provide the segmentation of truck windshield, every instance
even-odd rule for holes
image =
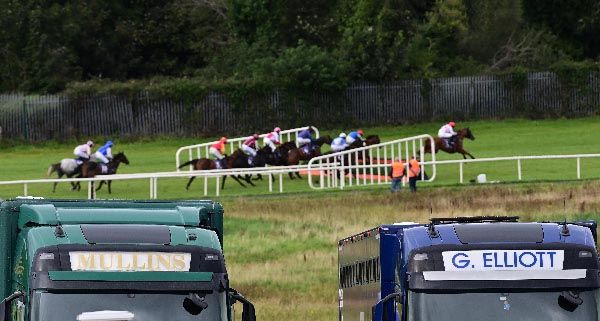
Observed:
[[[185,294],[167,294],[163,293],[149,294],[132,294],[128,293],[116,294],[70,294],[37,292],[33,295],[31,321],[75,321],[80,313],[106,310],[119,311],[128,311],[134,314],[134,321],[163,321],[167,320],[174,321],[200,321],[207,320],[223,321],[227,320],[227,315],[225,293],[214,293],[202,295],[207,306],[199,315],[190,315],[183,306],[184,299],[189,295]]]
[[[554,292],[510,292],[503,293],[448,293],[438,294],[409,292],[409,321],[422,320],[477,321],[483,320],[490,321],[531,321],[535,320],[544,321],[550,320],[555,321],[565,321],[569,320],[588,321],[598,320],[599,312],[599,306],[600,290],[586,291],[579,292],[579,296],[584,302],[571,312],[562,308],[558,303],[558,299],[562,291]]]

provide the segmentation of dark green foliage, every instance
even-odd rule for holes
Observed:
[[[597,59],[600,52],[600,41],[597,36],[600,32],[600,2],[593,0],[572,0],[568,1],[552,0],[529,0],[523,1],[524,15],[526,19],[536,26],[546,28],[558,36],[562,42],[561,46],[573,56],[573,58],[580,59],[584,58]]]
[[[136,1],[132,0],[120,1],[83,1],[3,0],[12,11],[0,11],[0,20],[4,28],[0,39],[5,43],[0,60],[3,75],[9,75],[0,86],[6,90],[17,90],[51,92],[62,90],[68,82],[104,78],[121,80],[159,75],[183,75],[206,65],[208,57],[225,37],[219,30],[224,27],[224,21],[205,8],[195,4],[194,0],[165,1],[159,0]]]
[[[517,68],[527,71],[549,70],[557,65],[597,60],[600,52],[600,2],[589,0],[336,0],[104,0],[75,1],[67,0],[0,0],[0,90],[43,93],[61,91],[68,87],[69,93],[92,93],[96,90],[130,95],[143,89],[156,95],[193,100],[215,89],[223,90],[234,98],[248,92],[259,95],[278,89],[304,101],[311,90],[339,90],[350,81],[365,80],[380,82],[399,79],[440,77],[488,73],[506,73]]]

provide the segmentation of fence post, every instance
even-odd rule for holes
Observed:
[[[207,196],[208,194],[208,178],[206,175],[204,178],[204,196]]]
[[[460,184],[463,184],[464,179],[463,178],[463,163],[461,160],[459,163],[459,172],[460,180]]]
[[[283,193],[283,173],[280,173],[279,176],[279,192],[282,193]]]
[[[26,182],[24,185],[24,195],[22,196],[28,196],[28,185]]]
[[[576,158],[577,164],[577,179],[581,179],[581,158],[579,157]]]
[[[151,198],[156,199],[157,199],[157,183],[158,179],[159,178],[155,177],[153,179],[153,197]]]
[[[28,116],[26,106],[26,100],[27,99],[23,98],[22,105],[22,111],[23,115],[22,119],[23,119],[22,123],[23,127],[23,134],[24,140],[28,141],[29,139]]]
[[[154,183],[153,178],[150,178],[149,181],[150,197],[150,199],[153,199],[154,186],[153,185]]]
[[[518,173],[518,180],[522,180],[522,172],[521,159],[519,159],[521,158],[517,159]]]

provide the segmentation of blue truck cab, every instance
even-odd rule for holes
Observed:
[[[587,321],[598,320],[600,313],[600,270],[596,245],[596,223],[592,221],[571,223],[545,222],[518,222],[518,217],[465,217],[432,219],[429,224],[401,223],[380,226],[340,240],[338,244],[339,256],[339,321],[419,321],[434,320],[438,321],[553,320],[574,320]]]

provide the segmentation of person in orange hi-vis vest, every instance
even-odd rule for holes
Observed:
[[[391,192],[393,193],[399,191],[401,191],[402,181],[403,178],[405,174],[405,166],[401,159],[392,162],[391,167],[390,176],[392,179]]]
[[[409,187],[412,193],[417,191],[416,183],[419,178],[420,174],[420,167],[419,160],[412,156],[409,162],[408,174],[409,180]]]

